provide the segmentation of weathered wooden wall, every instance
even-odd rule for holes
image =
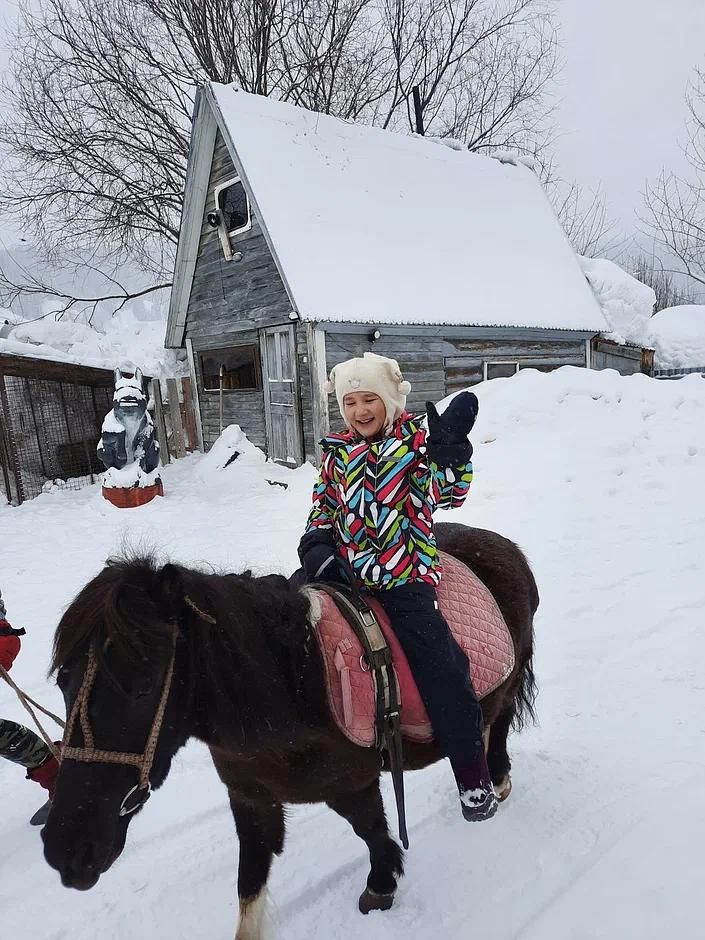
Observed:
[[[200,410],[205,450],[209,449],[220,434],[220,391],[205,390],[204,386],[199,349],[222,348],[238,344],[259,345],[257,330],[244,331],[210,335],[204,345],[197,345],[194,340],[194,358],[199,392]],[[239,425],[255,445],[264,449],[266,445],[265,412],[263,389],[249,390],[227,390],[223,392],[223,426],[235,423]]]
[[[208,224],[206,215],[215,208],[213,194],[216,186],[238,175],[222,137],[218,132],[212,162],[207,201],[204,209],[198,255],[187,313],[186,336],[192,338],[195,348],[203,347],[215,335],[227,334],[239,325],[258,327],[287,321],[291,305],[257,218],[252,209],[252,229],[232,238],[233,251],[241,255],[241,259],[227,261],[224,256],[217,231]]]
[[[204,444],[207,450],[219,435],[219,392],[204,390],[199,352],[243,344],[259,345],[258,327],[288,322],[291,304],[253,209],[252,228],[232,238],[233,251],[241,256],[240,260],[225,260],[217,231],[207,223],[207,214],[215,208],[213,195],[215,187],[238,174],[223,139],[218,131],[211,168],[208,199],[204,210],[197,260],[187,314],[185,335],[193,344]],[[224,391],[223,398],[223,425],[238,423],[256,446],[266,447],[266,439],[263,390]]]
[[[519,362],[521,368],[536,368],[545,372],[564,365],[584,367],[586,363],[585,338],[565,333],[536,330],[505,331],[474,328],[449,328],[446,336],[442,327],[381,327],[382,336],[374,342],[370,339],[372,328],[357,324],[346,326],[318,323],[319,328],[326,329],[325,341],[326,369],[328,373],[337,363],[370,351],[397,359],[404,375],[413,387],[406,404],[410,411],[424,411],[426,400],[438,401],[453,392],[483,381],[484,363],[507,360]],[[301,393],[301,406],[306,460],[316,463],[312,408],[313,393],[305,324],[300,323],[297,332],[297,352]],[[329,398],[330,427],[336,429],[343,424],[334,395]]]
[[[650,373],[653,367],[653,351],[634,346],[620,345],[599,336],[592,340],[591,365],[593,369],[614,369],[623,375],[629,375],[641,373]]]

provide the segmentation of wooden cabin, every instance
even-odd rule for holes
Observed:
[[[412,387],[409,409],[420,409],[458,389],[529,367],[547,371],[563,365],[590,366],[591,340],[608,326],[535,173],[521,162],[478,155],[450,143],[360,125],[212,83],[198,90],[166,340],[167,347],[187,347],[194,386],[201,441],[207,450],[225,425],[236,422],[271,458],[293,464],[318,459],[317,442],[329,428],[328,398],[321,388],[334,364],[368,350],[397,358]],[[329,419],[337,427],[340,418],[334,410]]]

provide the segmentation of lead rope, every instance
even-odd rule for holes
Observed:
[[[15,692],[18,698],[31,717],[34,723],[39,731],[44,742],[47,746],[54,757],[60,761],[61,754],[60,750],[54,743],[44,728],[41,722],[35,713],[34,708],[53,720],[60,728],[65,728],[65,723],[63,720],[34,700],[17,685],[4,667],[0,664],[0,675],[4,680]]]

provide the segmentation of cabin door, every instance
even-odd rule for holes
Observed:
[[[295,330],[293,324],[260,330],[260,336],[268,455],[271,459],[292,465],[300,465],[303,461],[303,455],[296,361]]]

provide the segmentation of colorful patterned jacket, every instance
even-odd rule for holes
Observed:
[[[308,541],[329,538],[333,540],[339,554],[353,570],[359,583],[370,589],[389,589],[408,582],[421,581],[436,585],[440,582],[441,571],[431,516],[436,508],[450,509],[460,506],[466,498],[473,474],[470,460],[456,466],[442,467],[427,459],[424,415],[412,416],[405,412],[381,441],[369,442],[352,431],[327,436],[322,442],[324,452],[320,474],[313,493],[313,504],[300,550]]]

